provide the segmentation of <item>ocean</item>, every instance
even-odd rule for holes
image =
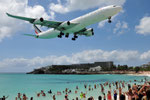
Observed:
[[[94,85],[95,84],[101,84],[105,82],[123,81],[128,82],[131,80],[133,82],[129,83],[131,84],[135,83],[134,80],[137,80],[137,84],[143,84],[143,82],[139,82],[142,80],[140,79],[146,79],[150,80],[150,77],[146,76],[142,76],[124,75],[108,75],[110,74],[102,75],[41,75],[23,74],[0,74],[0,97],[4,96],[2,95],[9,96],[7,100],[14,100],[18,93],[25,93],[29,99],[31,97],[35,98],[32,100],[52,100],[52,95],[48,94],[47,92],[51,89],[53,94],[55,94],[56,96],[56,100],[64,100],[64,95],[66,95],[62,93],[63,95],[57,95],[57,90],[58,91],[63,91],[67,88],[73,92],[67,95],[69,95],[69,100],[75,99],[77,97],[81,98],[80,97],[80,93],[83,92],[87,94],[86,97],[88,97],[92,96],[96,99],[93,100],[97,100],[98,96],[101,95],[100,87],[97,87],[97,89],[91,90],[89,93],[88,90],[84,88],[84,84],[85,84],[89,86],[90,84],[92,88]],[[41,97],[37,97],[37,93],[39,93],[42,89],[46,93],[46,97],[40,96]],[[77,85],[79,87],[78,92],[76,95],[74,92],[76,90]],[[106,94],[109,89],[110,88],[106,87],[105,88]],[[127,91],[125,88],[123,91]],[[113,90],[114,90],[113,86],[112,89]]]

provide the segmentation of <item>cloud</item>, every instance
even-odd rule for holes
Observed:
[[[145,60],[149,60],[150,58],[150,50],[148,51],[143,53],[140,57],[141,59]]]
[[[118,21],[115,26],[114,30],[113,31],[114,34],[116,34],[120,35],[125,33],[128,29],[128,23],[124,21],[120,22],[121,21]]]
[[[9,37],[16,33],[17,31],[22,30],[24,29],[25,31],[26,26],[27,26],[24,21],[22,21],[8,17],[6,14],[6,12],[13,14],[18,15],[29,17],[37,18],[42,17],[46,19],[54,19],[54,16],[55,14],[51,12],[50,15],[47,14],[45,10],[41,5],[29,6],[28,4],[28,0],[2,0],[0,3],[0,8],[1,6],[0,11],[1,18],[0,25],[0,43],[4,38]]]
[[[34,68],[38,68],[44,66],[55,64],[68,64],[85,63],[91,63],[97,61],[114,61],[116,65],[117,64],[121,64],[136,65],[145,63],[149,61],[150,57],[150,50],[146,52],[142,53],[137,52],[139,51],[129,50],[118,50],[106,51],[99,49],[95,49],[97,50],[88,50],[76,53],[71,54],[73,55],[68,56],[68,55],[57,56],[49,55],[51,56],[41,57],[36,57],[28,59],[26,58],[10,58],[4,59],[0,61],[0,71],[3,72],[3,71],[10,72],[8,71],[15,72],[27,72],[33,70]]]
[[[98,23],[98,28],[101,28],[105,26],[105,24],[109,21],[105,20],[103,21]]]
[[[139,25],[136,25],[135,27],[136,33],[143,35],[150,35],[150,26],[149,28],[150,24],[150,17],[146,17],[148,16],[144,17],[140,20],[140,21]]]
[[[58,13],[67,13],[72,11],[81,10],[85,10],[90,8],[99,7],[110,5],[122,5],[124,4],[126,0],[66,0],[66,2],[62,4],[63,3],[59,0],[56,1],[59,3],[51,3],[49,9],[50,7],[50,11],[51,10]]]

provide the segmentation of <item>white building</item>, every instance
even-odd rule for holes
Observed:
[[[148,64],[143,64],[142,67],[146,67],[150,66],[150,62],[146,63]]]
[[[93,67],[89,69],[89,71],[96,72],[101,71],[102,70],[101,66],[96,66],[98,67]]]

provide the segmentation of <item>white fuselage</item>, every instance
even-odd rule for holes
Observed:
[[[65,33],[63,34],[70,33],[68,34],[73,33],[74,33],[78,32],[84,28],[85,28],[90,25],[93,24],[94,24],[101,21],[108,19],[108,18],[113,16],[117,14],[117,13],[121,11],[122,7],[118,6],[114,6],[113,5],[105,7],[99,9],[87,14],[74,19],[69,22],[72,23],[79,23],[79,24],[71,28],[67,29],[61,32]],[[43,32],[39,33],[39,38],[47,39],[49,38],[53,38],[57,37],[60,33],[60,31],[56,29],[52,28],[48,30]]]

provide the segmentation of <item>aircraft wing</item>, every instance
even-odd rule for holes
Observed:
[[[65,22],[53,21],[45,20],[42,18],[38,19],[34,18],[31,18],[19,16],[12,15],[8,13],[6,13],[8,16],[14,18],[26,21],[31,22],[29,23],[34,24],[48,27],[49,28],[54,28],[58,30],[62,31],[66,29],[68,29],[78,24],[75,23],[71,23],[68,21],[69,22]],[[68,27],[66,24],[68,24],[69,23]]]

